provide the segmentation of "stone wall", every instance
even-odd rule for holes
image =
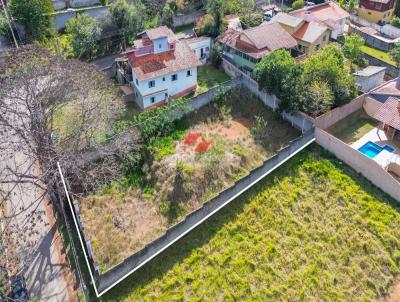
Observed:
[[[392,78],[397,78],[399,73],[398,70],[395,66],[385,62],[379,59],[369,55],[365,53],[363,53],[364,57],[368,60],[369,64],[370,65],[375,66],[379,66],[386,67],[386,75],[390,76]]]
[[[204,15],[206,11],[205,9],[200,9],[202,10],[198,10],[189,14],[173,16],[173,26],[176,27],[190,24],[195,23],[198,18]]]

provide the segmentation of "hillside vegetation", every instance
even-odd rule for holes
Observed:
[[[372,301],[386,295],[395,275],[399,272],[400,214],[390,198],[342,163],[315,146],[298,155],[261,183],[168,250],[104,296],[104,301]]]

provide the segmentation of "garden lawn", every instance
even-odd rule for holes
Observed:
[[[188,235],[103,296],[103,301],[373,301],[387,294],[394,277],[399,271],[400,251],[400,214],[390,198],[344,164],[318,147],[311,147],[296,156],[274,173]]]
[[[339,122],[328,129],[328,133],[329,132],[346,143],[349,144],[353,143],[361,138],[371,130],[378,125],[378,122],[367,115],[365,111],[362,109],[351,114],[347,117]]]
[[[381,60],[385,62],[394,66],[396,66],[396,64],[387,52],[380,50],[364,45],[363,47],[362,45],[362,51],[367,54],[371,56]]]
[[[203,65],[199,67],[198,68],[198,87],[196,93],[197,94],[199,94],[204,92],[224,82],[229,80],[230,78],[226,73],[218,69],[211,65]]]

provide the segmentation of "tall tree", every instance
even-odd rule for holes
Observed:
[[[395,63],[397,68],[400,68],[400,43],[397,43],[389,52],[389,54]]]
[[[70,19],[66,25],[66,32],[70,37],[70,41],[73,52],[76,58],[91,58],[95,56],[97,49],[97,41],[100,39],[102,30],[97,20],[90,16],[86,14],[78,14],[76,18]]]
[[[135,37],[137,33],[143,29],[146,18],[146,10],[143,4],[138,1],[134,4],[126,2],[126,0],[118,0],[112,4],[110,8],[110,12],[114,23],[118,28],[124,37],[125,41],[127,42]]]
[[[353,64],[357,64],[357,62],[359,62],[362,57],[362,47],[365,43],[364,38],[357,34],[352,34],[350,35],[346,35],[345,38],[345,42],[343,48],[343,52],[345,57],[350,60],[351,65],[350,66],[351,69],[353,69]]]
[[[23,25],[27,33],[30,38],[42,38],[49,34],[50,30],[52,26],[51,21],[52,23],[53,4],[51,0],[10,0],[9,6],[11,13],[15,19]]]

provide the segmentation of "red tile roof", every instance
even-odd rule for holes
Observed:
[[[267,24],[263,24],[259,26],[242,31],[231,29],[229,29],[219,36],[217,37],[217,41],[223,44],[225,44],[255,58],[260,58],[275,50],[283,48],[287,48],[287,49],[295,47],[297,44],[296,40],[277,23],[269,23]],[[241,38],[243,35],[251,44],[248,43]]]
[[[377,110],[373,116],[376,119],[384,123],[389,125],[394,128],[400,130],[400,99],[392,97],[389,97],[385,103],[381,105],[381,107]]]
[[[314,22],[304,22],[302,26],[294,33],[293,32],[293,37],[294,37],[300,40],[305,41],[309,43],[313,43],[327,31],[328,29],[327,27],[319,24],[320,23]]]
[[[132,54],[127,54],[131,66],[136,75],[139,80],[145,80],[165,75],[197,66],[202,65],[195,54],[185,41],[177,41],[176,44],[175,50],[173,50],[157,54],[151,54],[140,57],[136,57]]]
[[[324,24],[332,29],[336,29],[339,25],[339,21],[343,19],[348,18],[350,15],[336,3],[330,1],[325,3],[315,5],[296,10],[290,13],[290,15],[304,19],[312,18],[316,21]],[[311,16],[306,14],[309,14],[311,11]]]

